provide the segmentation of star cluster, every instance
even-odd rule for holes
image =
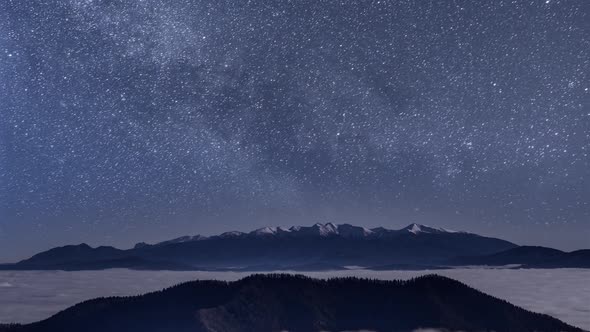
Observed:
[[[110,233],[114,229],[150,228],[151,221],[180,233],[188,221],[195,229],[216,230],[216,223],[247,229],[260,223],[280,224],[289,219],[342,219],[351,211],[363,220],[346,220],[359,224],[424,215],[433,223],[457,219],[472,224],[546,225],[571,223],[584,230],[590,228],[590,144],[588,2],[583,0],[522,1],[264,0],[232,1],[190,0],[47,0],[31,1],[5,0],[0,3],[0,236],[19,234],[38,228],[58,233],[75,228],[86,235]],[[110,234],[120,242],[128,233]]]

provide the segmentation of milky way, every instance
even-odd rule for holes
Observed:
[[[255,0],[250,1],[176,0],[44,0],[35,1],[3,0],[0,4],[0,246],[16,252],[29,244],[17,240],[26,235],[38,247],[69,242],[131,244],[132,240],[155,239],[168,235],[320,221],[347,222],[363,225],[402,225],[411,220],[475,230],[500,230],[512,234],[530,234],[531,241],[545,244],[547,229],[558,226],[565,229],[552,244],[579,247],[590,240],[590,111],[588,107],[590,54],[589,3],[583,0],[511,1],[381,1]]]

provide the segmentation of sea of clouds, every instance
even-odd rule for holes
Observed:
[[[122,269],[99,271],[0,271],[0,323],[19,322],[31,322],[46,318],[72,305],[85,300],[101,296],[134,295],[157,290],[185,281],[196,279],[211,279],[236,280],[251,274],[244,272],[213,272],[137,271]],[[383,279],[405,279],[424,274],[439,274],[461,281],[488,294],[507,300],[512,303],[532,311],[547,314],[579,327],[590,330],[590,269],[505,269],[463,268],[459,269],[428,271],[382,271],[354,270],[323,272],[306,272],[301,274],[319,278],[353,276]]]

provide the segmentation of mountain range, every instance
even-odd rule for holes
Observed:
[[[544,314],[533,313],[480,292],[454,280],[434,275],[425,276],[405,281],[385,281],[351,278],[321,280],[295,275],[276,274],[272,275],[253,275],[235,282],[212,281],[195,281],[182,284],[160,291],[140,296],[100,298],[78,304],[40,322],[24,325],[0,326],[0,332],[94,331],[157,332],[164,331],[189,332],[306,331],[427,331],[431,328],[444,331],[583,331]]]
[[[296,270],[303,271],[344,269],[350,265],[373,269],[432,269],[462,265],[500,265],[517,264],[523,267],[590,267],[590,250],[581,250],[569,253],[542,247],[522,247],[505,240],[464,232],[413,224],[398,230],[394,230],[381,227],[371,229],[347,224],[319,223],[312,226],[274,227],[265,227],[247,233],[234,231],[208,237],[200,235],[182,237],[153,244],[139,243],[127,250],[104,246],[93,248],[86,244],[70,245],[51,249],[16,263],[0,265],[0,269],[39,270],[55,269],[68,270],[87,270],[115,268],[162,270],[236,270],[253,271]]]

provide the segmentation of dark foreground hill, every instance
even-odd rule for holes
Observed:
[[[0,332],[52,332],[56,331],[115,332],[205,331],[214,332],[279,331],[342,331],[349,330],[394,331],[412,331],[419,328],[443,328],[455,331],[582,331],[549,316],[530,312],[480,292],[454,280],[434,275],[421,277],[407,281],[381,281],[351,278],[320,280],[290,275],[256,275],[234,282],[208,281],[188,282],[171,288],[141,296],[122,298],[101,298],[81,303],[38,323],[0,328]]]

